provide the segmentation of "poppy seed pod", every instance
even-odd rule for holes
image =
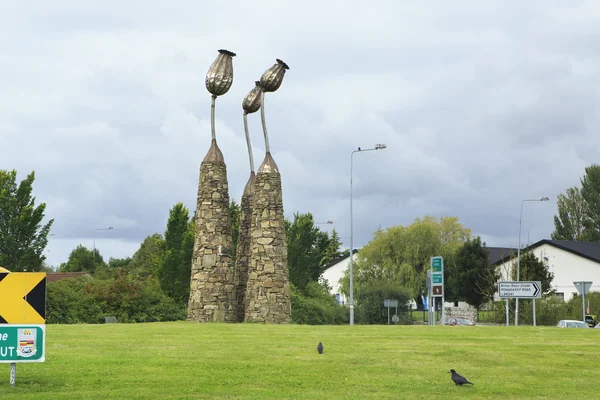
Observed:
[[[264,92],[274,92],[281,86],[285,73],[289,68],[287,64],[280,59],[276,59],[277,63],[275,64],[264,73],[259,81]]]
[[[247,94],[242,103],[242,108],[246,114],[250,114],[255,112],[259,110],[261,106],[261,98],[262,88],[259,81],[255,81],[256,86]]]
[[[219,96],[227,93],[231,86],[233,81],[233,68],[232,57],[236,56],[236,54],[227,50],[218,50],[219,54],[208,70],[205,81],[207,90],[214,96]]]

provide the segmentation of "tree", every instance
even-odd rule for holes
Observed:
[[[325,258],[326,250],[330,243],[327,233],[321,231],[316,227],[311,213],[303,214],[295,213],[293,221],[285,220],[286,238],[287,242],[288,262],[290,281],[297,289],[304,290],[307,286],[309,282],[317,282],[322,271],[321,270]]]
[[[548,293],[551,289],[551,284],[554,278],[554,274],[550,272],[549,267],[539,260],[532,251],[528,251],[521,253],[520,262],[520,275],[519,280],[524,281],[541,281],[542,289],[542,293]],[[513,280],[517,280],[517,260],[513,264],[511,275]]]
[[[45,214],[46,204],[42,203],[35,207],[35,199],[32,195],[33,183],[35,179],[35,171],[31,172],[18,186],[16,182],[17,174],[15,170],[10,171],[0,170],[0,265],[13,272],[24,271],[40,271],[44,265],[45,257],[43,252],[47,245],[49,232],[54,220],[52,219],[45,224],[41,224]]]
[[[581,184],[581,189],[574,187],[567,189],[566,194],[559,194],[557,203],[558,209],[558,215],[554,216],[555,231],[550,235],[553,240],[569,240],[600,241],[600,165],[594,164],[586,168],[584,177],[580,180]]]
[[[339,235],[335,229],[333,229],[327,246],[325,250],[324,256],[321,262],[322,266],[326,265],[343,256],[345,254],[340,249],[342,244]]]
[[[97,249],[91,250],[80,244],[71,252],[66,263],[62,263],[59,267],[59,272],[87,272],[94,274],[105,268],[106,266],[102,256]]]
[[[189,209],[181,202],[175,205],[170,211],[169,217],[165,234],[165,254],[158,271],[158,277],[162,288],[167,295],[181,303],[187,302],[190,290],[190,279],[192,263],[192,257],[194,241],[194,233],[189,214]]]
[[[495,266],[490,265],[488,257],[488,251],[485,247],[485,243],[481,243],[481,239],[479,236],[467,239],[460,249],[457,252],[455,257],[447,266],[445,270],[446,292],[446,300],[464,301],[476,308],[492,300],[496,290],[497,282],[500,278],[500,274]]]
[[[442,256],[447,264],[453,258],[456,252],[470,235],[470,229],[464,227],[456,217],[443,217],[439,220],[433,217],[426,216],[422,219],[417,218],[410,226],[398,226],[376,231],[373,238],[364,248],[360,250],[358,259],[354,269],[354,282],[357,287],[372,280],[393,282],[400,287],[407,289],[418,304],[421,303],[421,295],[425,293],[426,287],[426,273],[432,256]],[[340,281],[342,292],[348,295],[349,281],[348,270]]]
[[[391,312],[397,312],[405,322],[408,319],[406,311],[410,296],[408,292],[394,283],[387,280],[372,280],[367,283],[359,286],[356,291],[357,307],[356,312],[358,322],[362,324],[387,324],[388,321],[387,310],[383,305],[385,300],[398,300],[398,310],[393,309]]]
[[[127,272],[134,277],[143,278],[157,274],[165,255],[165,241],[161,235],[157,233],[153,234],[154,235],[147,236],[141,244],[139,249],[135,252],[130,263],[126,268]]]
[[[585,175],[581,181],[581,195],[585,203],[583,223],[585,230],[585,239],[589,241],[600,241],[600,165],[594,164],[585,169]]]
[[[552,240],[583,240],[584,226],[583,227],[584,209],[585,203],[578,187],[568,188],[566,194],[559,194],[557,198],[558,215],[554,216],[555,231],[551,235]]]

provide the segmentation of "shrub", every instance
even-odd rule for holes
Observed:
[[[99,323],[103,321],[103,312],[100,305],[89,292],[85,291],[86,286],[89,282],[90,277],[79,277],[64,279],[47,284],[46,322],[50,324]]]
[[[390,281],[376,280],[360,285],[356,291],[356,312],[357,322],[364,324],[388,324],[388,310],[383,305],[386,299],[398,301],[398,307],[397,312],[400,319],[399,323],[406,324],[410,323],[407,305],[410,299],[409,291]]]
[[[327,287],[323,284],[315,282],[309,282],[303,292],[291,284],[291,296],[292,322],[299,324],[318,325],[331,324],[343,324],[347,322],[347,318],[345,308],[337,303],[335,297],[328,292]]]

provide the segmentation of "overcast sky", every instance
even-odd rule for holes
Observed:
[[[266,114],[272,152],[282,174],[285,214],[312,212],[318,222],[332,220],[345,245],[349,246],[350,152],[385,142],[387,150],[354,155],[354,246],[366,245],[376,228],[407,224],[424,215],[454,216],[492,246],[517,246],[521,200],[549,196],[550,202],[524,204],[522,242],[550,238],[558,194],[577,184],[586,166],[599,161],[600,3],[596,1],[359,1],[214,1],[172,0],[166,3],[128,0],[0,1],[0,169],[17,169],[20,178],[36,170],[35,195],[38,202],[47,202],[47,216],[55,219],[47,254],[49,263],[56,266],[79,244],[92,248],[95,229],[113,226],[113,231],[96,231],[96,246],[106,258],[132,256],[147,235],[164,231],[169,208],[180,201],[195,210],[199,166],[210,145],[210,96],[204,85],[205,73],[221,48],[236,52],[232,90],[217,100],[217,138],[227,163],[231,197],[238,202],[249,174],[241,107],[242,100],[263,72],[279,58],[291,66],[279,91],[266,95]],[[248,116],[257,167],[264,157],[264,145],[259,113]]]

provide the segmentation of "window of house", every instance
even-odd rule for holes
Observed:
[[[454,307],[458,307],[459,306],[459,302],[457,301],[454,302]]]
[[[562,292],[556,292],[555,295],[557,297],[564,301],[565,299],[564,293]]]

